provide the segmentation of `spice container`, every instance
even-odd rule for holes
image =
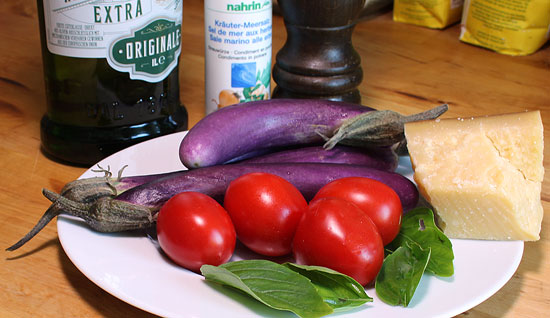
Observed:
[[[187,128],[187,111],[180,104],[178,73],[178,61],[181,49],[182,0],[87,1],[83,0],[62,1],[38,0],[44,73],[47,102],[47,111],[41,122],[41,140],[44,151],[55,158],[75,164],[90,165],[112,153],[138,142],[158,136]]]
[[[272,33],[272,0],[246,0],[238,1],[204,0],[205,28],[205,103],[206,113],[210,113],[221,107],[241,102],[270,99]]]

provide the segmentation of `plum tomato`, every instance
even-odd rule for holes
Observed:
[[[390,187],[383,183],[373,179],[361,177],[347,177],[335,180],[322,187],[315,196],[314,200],[319,198],[328,197],[337,197],[351,202],[355,204],[360,208],[369,216],[376,226],[385,246],[389,243],[396,237],[400,230],[403,211],[400,199],[396,192]]]
[[[374,280],[380,269],[384,258],[384,247],[375,225],[365,213],[353,203],[337,198],[321,198],[312,201],[299,224],[293,240],[293,252],[296,262],[300,264],[322,266],[330,268],[352,277],[361,284],[365,285]]]
[[[227,188],[224,201],[224,206],[232,219],[239,241],[256,253],[266,256],[279,256],[290,254],[292,241],[296,228],[303,214],[308,208],[307,202],[298,189],[285,179],[275,175],[266,173],[248,173],[232,181]]]
[[[231,257],[234,251],[236,242],[236,232],[228,214],[219,203],[207,195],[196,192],[183,192],[174,196],[165,203],[159,212],[157,222],[157,234],[159,245],[166,255],[177,264],[190,270],[197,272],[202,265],[207,264],[216,266],[227,262]]]

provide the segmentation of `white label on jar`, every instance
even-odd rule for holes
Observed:
[[[177,66],[181,48],[182,0],[44,0],[44,16],[47,47],[51,53],[65,56],[83,58],[106,58],[111,67],[122,72],[128,72],[131,78],[143,80],[150,82],[158,82],[162,80]]]
[[[205,0],[205,77],[206,83],[205,94],[206,112],[210,113],[221,107],[240,102],[269,99],[270,95],[272,44],[272,0],[230,0],[226,1],[216,0]]]

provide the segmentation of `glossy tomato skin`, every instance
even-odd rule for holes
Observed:
[[[381,268],[384,257],[384,247],[380,236],[374,224],[363,211],[352,203],[338,198],[320,198],[311,202],[298,227],[293,242],[293,252],[296,262],[300,264],[322,266],[330,268],[352,277],[362,285],[366,285],[374,279]]]
[[[400,230],[403,211],[400,199],[396,192],[390,187],[383,183],[376,180],[362,177],[345,177],[329,183],[319,190],[314,199],[329,197],[337,197],[354,203],[366,213],[376,225],[379,233],[382,238],[384,246],[391,242],[397,235]]]
[[[238,239],[246,246],[254,252],[267,256],[280,256],[290,254],[293,237],[297,226],[303,214],[308,208],[307,202],[297,188],[281,177],[266,173],[248,173],[234,180],[229,185],[225,195],[224,206],[231,218],[235,227]]]
[[[157,222],[157,236],[160,247],[175,263],[190,270],[198,272],[201,266],[207,264],[216,266],[227,262],[231,257],[234,251],[236,242],[236,232],[229,216],[220,204],[210,197],[199,192],[183,192],[176,195],[166,202],[159,212]]]

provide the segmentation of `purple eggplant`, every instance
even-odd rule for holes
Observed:
[[[397,168],[398,162],[397,154],[390,148],[364,149],[346,146],[338,146],[326,151],[321,145],[281,150],[269,153],[239,161],[231,164],[270,163],[330,163],[356,165],[360,165],[387,171],[393,171]],[[86,203],[93,202],[101,197],[108,196],[113,197],[125,191],[140,185],[175,174],[181,171],[147,175],[122,176],[123,168],[118,173],[118,177],[113,177],[109,170],[98,167],[97,172],[104,173],[104,176],[81,179],[67,183],[61,191],[61,195],[71,200]]]
[[[291,99],[274,99],[270,100],[242,103],[222,108],[208,115],[191,128],[181,143],[179,152],[182,163],[189,168],[205,167],[222,164],[245,154],[266,149],[285,146],[310,144],[324,142],[345,120],[374,109],[361,105],[323,100]]]
[[[191,180],[196,177],[200,169],[196,170],[184,170],[159,174],[122,177],[122,169],[117,177],[113,177],[110,171],[99,167],[98,172],[103,172],[105,176],[76,180],[68,183],[62,190],[60,195],[45,190],[45,195],[52,199],[53,203],[43,215],[33,229],[18,242],[7,249],[14,250],[20,247],[33,237],[54,218],[61,213],[66,213],[64,205],[60,202],[69,202],[73,204],[83,204],[90,207],[99,201],[109,202],[101,199],[113,198],[118,195],[122,196],[125,192],[142,185],[176,177]],[[330,150],[325,150],[320,147],[310,147],[287,150],[270,154],[254,159],[245,160],[238,163],[225,165],[227,167],[236,166],[245,166],[255,161],[266,163],[284,163],[291,166],[294,162],[311,163],[331,163],[343,166],[350,165],[369,167],[393,171],[397,164],[397,158],[390,149],[383,150],[372,153],[361,149],[338,146]],[[201,179],[210,180],[206,173],[201,173]],[[80,217],[85,219],[90,216],[84,212]],[[88,223],[97,222],[91,217]],[[224,178],[219,176],[213,176],[213,178]],[[127,227],[131,228],[135,225],[131,224]],[[102,227],[101,223],[95,227]],[[189,177],[183,176],[190,173]],[[119,225],[123,222],[119,220]]]
[[[254,172],[264,172],[273,174],[283,177],[297,187],[307,200],[311,200],[321,187],[334,180],[345,177],[353,176],[368,177],[382,182],[394,189],[400,198],[404,211],[407,211],[416,206],[419,196],[416,186],[407,178],[399,174],[361,166],[342,164],[318,163],[275,163],[267,164],[238,164],[214,166],[178,172],[128,190],[114,198],[107,197],[99,198],[95,203],[85,203],[75,202],[45,189],[44,195],[56,205],[60,211],[82,218],[92,229],[102,232],[118,232],[128,230],[147,228],[154,224],[157,212],[167,200],[179,193],[189,191],[199,192],[210,196],[222,204],[225,192],[230,182],[242,175]]]
[[[77,202],[61,195],[44,189],[43,194],[53,203],[32,230],[19,241],[7,249],[12,251],[22,246],[38,233],[48,222],[61,213],[72,215],[81,218],[93,229],[100,232],[116,232],[147,228],[153,226],[156,219],[156,214],[163,204],[175,194],[186,191],[194,191],[206,194],[223,204],[223,199],[226,189],[231,181],[246,173],[259,172],[271,173],[283,177],[297,187],[307,200],[311,199],[321,187],[334,180],[350,176],[358,176],[371,178],[383,182],[396,191],[400,198],[404,211],[408,211],[417,205],[419,196],[416,186],[407,178],[399,174],[358,165],[319,163],[277,163],[269,164],[240,164],[222,165],[176,172],[155,180],[127,190],[116,197],[105,196],[98,198],[93,202]]]
[[[322,186],[336,179],[352,176],[368,177],[383,182],[396,191],[400,198],[405,211],[415,207],[418,201],[418,192],[416,186],[407,178],[397,173],[379,170],[363,166],[325,163],[295,163],[291,164],[273,163],[259,164],[223,165],[208,167],[181,172],[148,183],[129,190],[116,197],[116,201],[123,201],[157,210],[171,197],[180,192],[189,191],[201,192],[210,196],[222,203],[226,188],[231,181],[244,174],[255,172],[264,172],[274,174],[284,178],[297,187],[307,200],[311,199]]]
[[[261,163],[280,163],[284,162],[295,163],[334,163],[343,164],[360,165],[387,171],[395,171],[398,164],[398,157],[391,147],[382,147],[374,149],[367,149],[345,146],[337,146],[329,150],[324,149],[322,146],[311,146],[301,148],[285,150],[258,156],[238,162],[242,164]]]

